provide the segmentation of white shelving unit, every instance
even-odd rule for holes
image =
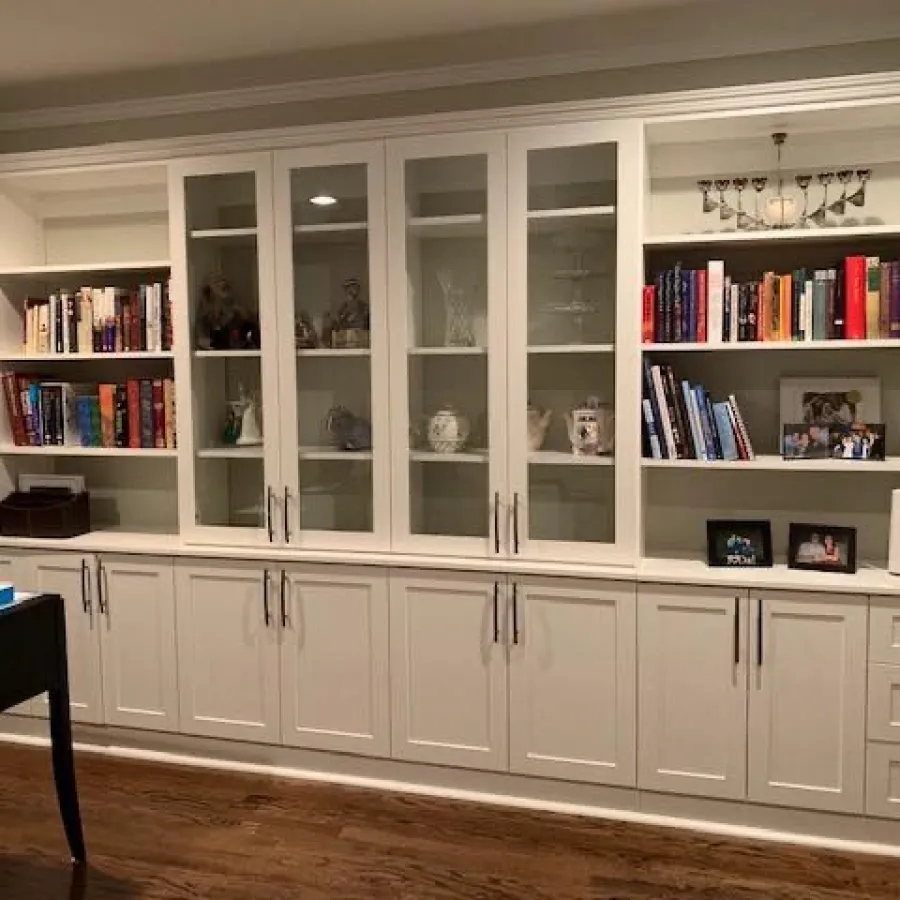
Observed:
[[[900,348],[900,339],[834,340],[776,341],[748,341],[713,343],[644,343],[641,350],[648,353],[656,353],[683,352],[687,353],[720,352],[774,352],[839,351],[845,350],[862,351],[870,351]]]

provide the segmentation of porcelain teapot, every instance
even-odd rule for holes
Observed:
[[[544,410],[539,407],[529,404],[527,410],[527,435],[528,451],[535,452],[540,450],[544,442],[547,430],[552,417],[552,412],[549,410]]]
[[[577,456],[591,456],[613,452],[614,442],[614,413],[609,405],[601,403],[597,397],[589,397],[583,405],[567,413],[565,417],[573,454]]]
[[[470,433],[469,419],[450,404],[443,406],[428,419],[426,435],[429,446],[436,452],[441,453],[454,453],[463,449]]]

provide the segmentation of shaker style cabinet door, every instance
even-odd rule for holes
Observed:
[[[641,585],[638,590],[638,647],[639,721],[638,786],[644,789],[741,800],[746,794],[747,735],[746,704],[748,608],[747,591],[695,586]]]
[[[388,578],[386,570],[329,565],[287,567],[280,576],[278,613],[282,630],[281,665],[282,730],[284,744],[315,749],[383,756],[390,755]]]
[[[71,713],[73,721],[101,725],[104,720],[101,667],[101,643],[100,639],[101,619],[95,580],[95,560],[93,556],[75,553],[35,553],[28,562],[27,579],[28,590],[62,595],[65,603],[67,648]],[[48,715],[46,698],[42,697],[37,702],[40,715]]]
[[[393,573],[390,582],[390,631],[393,757],[404,760],[500,771],[508,768],[507,667],[503,610],[505,585],[487,576],[441,572]]]
[[[624,786],[635,784],[636,726],[635,586],[626,582],[584,582],[566,579],[517,579],[513,582],[510,617],[510,770],[524,774]]]
[[[105,721],[110,725],[166,731],[178,731],[178,691],[175,622],[175,596],[173,563],[171,559],[101,555],[97,560],[101,605],[100,623]]]
[[[862,812],[865,768],[867,603],[866,597],[795,592],[757,591],[750,596],[755,631],[750,680],[748,797],[759,802],[842,812]]]
[[[869,662],[900,666],[900,604],[892,597],[870,597],[869,640]]]
[[[181,731],[185,733],[266,743],[277,743],[280,739],[279,663],[275,572],[256,564],[217,561],[202,565],[176,563],[177,631]]]
[[[283,540],[291,545],[320,549],[388,549],[390,545],[390,456],[384,143],[375,142],[279,151],[275,155],[275,205],[277,274],[279,390]]]

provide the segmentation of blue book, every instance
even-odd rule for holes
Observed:
[[[713,422],[709,419],[706,404],[705,390],[700,386],[696,386],[692,388],[698,412],[706,453],[706,460],[714,460],[718,458],[716,450],[716,442],[714,438],[714,427]]]
[[[693,459],[702,460],[706,459],[704,444],[699,421],[699,417],[694,406],[694,400],[691,388],[688,381],[684,380],[681,385],[693,448]]]
[[[729,412],[729,405],[727,401],[713,404],[716,428],[722,450],[722,459],[726,461],[733,461],[739,459],[739,454]]]
[[[31,412],[31,418],[33,433],[35,437],[35,445],[40,446],[44,446],[44,435],[42,409],[41,393],[40,384],[33,382],[29,386],[29,404]]]
[[[91,432],[91,420],[90,397],[81,395],[75,397],[76,409],[76,414],[81,447],[92,447]]]
[[[714,410],[710,395],[708,391],[702,389],[702,396],[703,408],[706,414],[706,420],[709,424],[713,443],[712,446],[714,459],[719,460],[723,459],[722,448],[721,443],[719,439]]]
[[[654,419],[650,400],[646,398],[642,400],[642,407],[651,455],[652,459],[662,459],[662,449],[658,431]]]

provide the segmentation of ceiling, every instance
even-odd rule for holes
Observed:
[[[0,86],[136,70],[147,70],[280,55],[302,51],[319,51],[356,45],[369,45],[564,20],[576,17],[627,13],[683,4],[691,0],[152,0],[145,2],[122,0],[0,0],[0,10],[9,10],[3,18],[3,51],[0,55]]]

